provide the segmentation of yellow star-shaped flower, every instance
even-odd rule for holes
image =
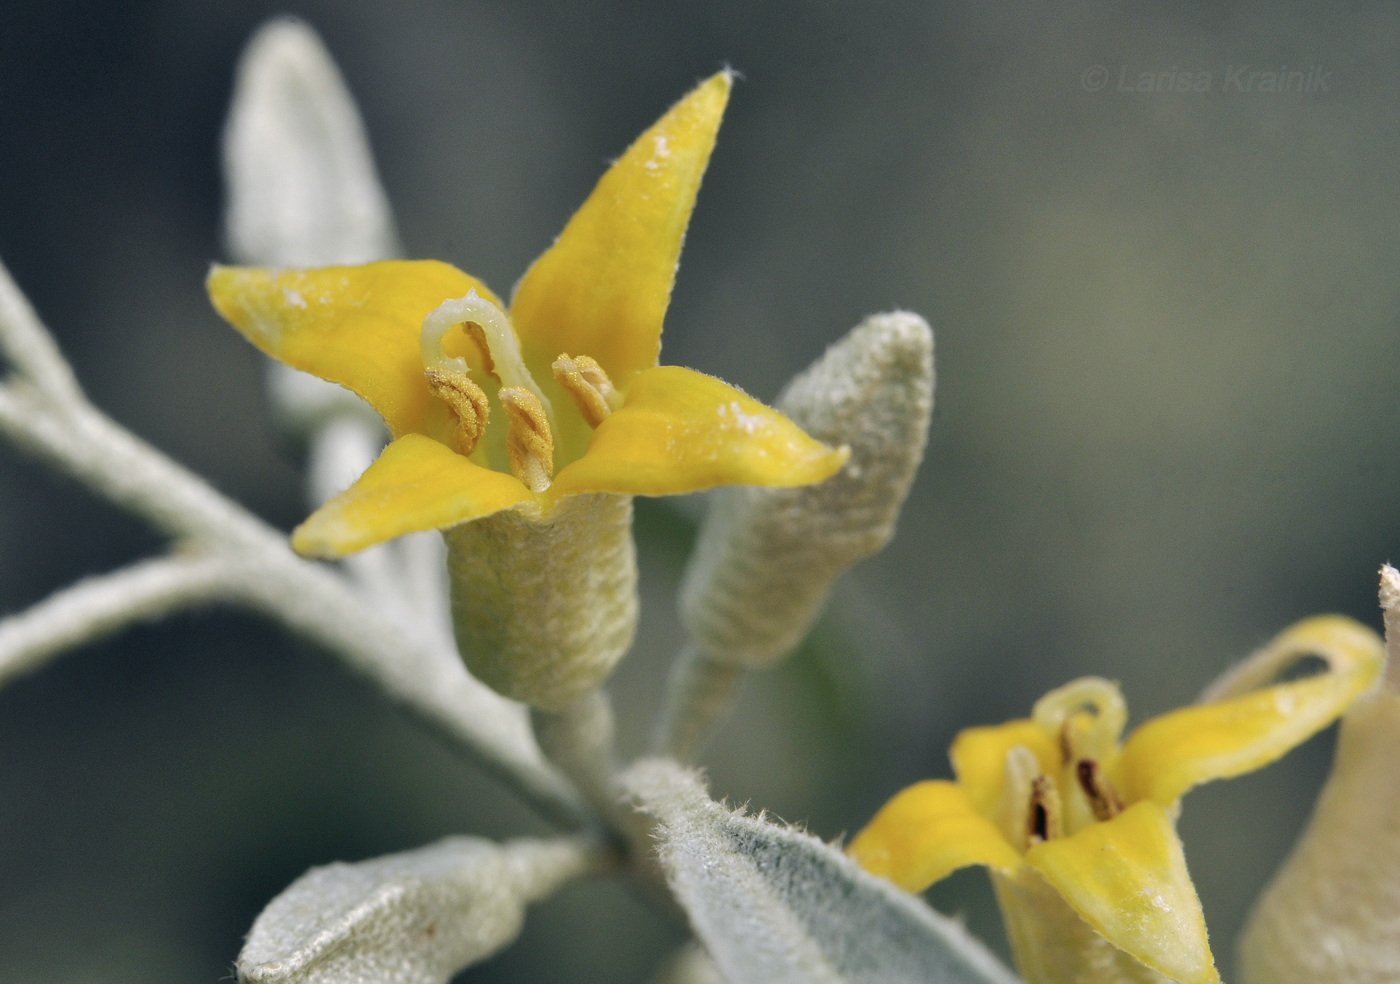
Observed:
[[[507,309],[479,280],[436,261],[394,261],[306,270],[215,267],[207,284],[215,308],[267,355],[356,391],[384,417],[394,441],[351,488],[323,506],[295,531],[292,544],[305,555],[336,557],[412,531],[451,527],[510,509],[547,521],[565,497],[592,492],[663,495],[726,484],[800,485],[827,478],[842,466],[846,452],[821,445],[779,414],[717,379],[690,370],[657,364],[661,330],[685,231],[730,90],[730,74],[721,72],[701,84],[641,136],[609,170],[555,242],[527,271]]]
[[[1375,633],[1341,616],[1321,616],[1298,623],[1272,641],[1261,662],[1276,666],[1316,654],[1328,663],[1325,673],[1264,687],[1235,698],[1178,709],[1142,724],[1120,743],[1127,710],[1116,685],[1098,678],[1083,678],[1051,692],[1036,703],[1031,718],[962,731],[954,741],[950,755],[957,781],[923,781],[898,793],[853,840],[848,851],[865,867],[916,893],[966,864],[990,868],[1017,963],[1028,984],[1147,982],[1165,979],[1192,984],[1218,981],[1201,910],[1174,826],[1180,796],[1198,783],[1248,772],[1271,762],[1334,720],[1376,678],[1385,654]]]

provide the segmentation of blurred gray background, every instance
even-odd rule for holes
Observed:
[[[893,546],[849,577],[815,638],[787,667],[755,680],[707,758],[715,793],[766,807],[829,838],[854,830],[900,785],[946,772],[945,746],[959,727],[1023,715],[1040,692],[1086,672],[1121,680],[1137,720],[1190,700],[1211,676],[1299,616],[1336,609],[1377,625],[1374,572],[1400,539],[1399,336],[1400,6],[1378,3],[793,2],[617,3],[536,0],[256,3],[13,0],[0,6],[0,254],[53,329],[100,406],[272,522],[288,527],[303,516],[296,450],[279,439],[263,407],[259,359],[209,311],[200,282],[221,249],[217,142],[239,48],[262,18],[290,9],[321,31],[360,102],[410,254],[450,260],[506,291],[625,145],[697,79],[728,63],[742,72],[691,230],[666,333],[664,359],[718,374],[765,399],[864,313],[903,306],[926,315],[937,329],[939,386],[931,447]],[[542,829],[506,793],[402,719],[334,662],[249,615],[214,609],[135,630],[77,652],[0,693],[0,981],[59,984],[221,980],[260,906],[310,865],[403,849],[457,831],[503,836]],[[1294,835],[1327,766],[1326,738],[1260,774],[1192,793],[1180,825],[1221,961],[1254,894]],[[143,527],[7,448],[0,448],[0,611],[16,611],[83,575],[113,569],[159,545]],[[644,982],[678,935],[617,887],[584,883],[534,912],[522,942],[463,981]],[[646,595],[642,640],[614,683],[627,750],[638,749],[677,635],[671,596],[694,526],[691,506],[651,501],[638,510]],[[999,939],[982,874],[970,871],[933,890],[933,902]],[[1309,92],[1247,91],[1241,69],[1309,72]]]

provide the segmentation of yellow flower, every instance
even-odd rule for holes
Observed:
[[[293,547],[307,556],[337,557],[415,530],[442,529],[446,537],[455,637],[469,669],[498,692],[546,711],[561,710],[600,684],[631,645],[637,618],[636,568],[631,535],[631,496],[681,493],[721,484],[800,485],[825,479],[842,467],[848,452],[827,448],[781,415],[717,379],[687,369],[657,365],[661,330],[685,231],[729,93],[731,76],[723,71],[702,83],[651,127],[613,164],[552,246],[525,273],[507,310],[482,282],[444,263],[395,261],[307,270],[215,267],[207,285],[217,310],[269,356],[352,389],[381,413],[394,439],[352,487],[317,510],[293,533]]]
[[[1384,656],[1380,640],[1369,629],[1341,616],[1322,616],[1300,622],[1269,643],[1274,667],[1316,654],[1327,662],[1327,671],[1224,700],[1178,709],[1144,723],[1120,743],[1127,709],[1115,684],[1086,677],[1053,691],[1038,701],[1030,718],[961,732],[950,750],[956,781],[924,781],[899,792],[853,840],[848,851],[865,867],[916,893],[963,865],[980,864],[990,868],[1018,967],[1028,984],[1048,984],[1171,980],[1191,984],[1218,981],[1201,910],[1174,826],[1181,795],[1199,783],[1261,768],[1330,723],[1376,678]]]
[[[352,389],[383,415],[394,440],[351,489],[323,506],[294,532],[293,545],[302,554],[336,557],[409,532],[455,526],[512,508],[530,519],[549,520],[566,497],[593,492],[662,495],[727,484],[799,485],[827,478],[842,466],[846,453],[819,444],[782,416],[721,381],[690,370],[657,365],[661,329],[686,228],[730,89],[730,74],[721,72],[701,84],[642,135],[608,171],[551,248],[535,261],[517,287],[508,313],[496,296],[474,277],[436,261],[395,261],[307,270],[214,267],[207,288],[219,312],[269,356]]]

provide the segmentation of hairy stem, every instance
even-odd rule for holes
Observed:
[[[613,709],[605,691],[594,689],[560,711],[532,709],[531,718],[540,747],[546,757],[567,777],[598,812],[613,821],[619,820],[621,806],[614,786],[615,766]]]
[[[56,401],[68,403],[81,401],[81,391],[69,366],[26,298],[14,282],[4,264],[0,261],[0,351],[25,378]]]
[[[0,622],[0,686],[41,667],[54,656],[139,621],[154,620],[184,608],[228,594],[234,581],[226,561],[215,556],[191,554],[150,559],[106,575],[86,578],[40,602],[23,613]]]
[[[587,823],[588,811],[564,781],[539,757],[518,708],[471,679],[452,650],[382,614],[341,573],[296,557],[286,544],[286,537],[76,397],[60,409],[34,384],[21,380],[0,385],[0,433],[67,473],[224,567],[218,595],[249,604],[325,646],[478,761],[555,823],[571,828]],[[123,617],[117,598],[107,598],[107,619],[92,624],[115,628],[139,614]],[[164,595],[167,612],[199,598]],[[57,624],[22,620],[17,631],[33,632],[35,624]],[[31,654],[45,647],[32,639],[24,647]],[[137,579],[122,589],[134,591],[146,583]],[[19,618],[43,618],[42,608]]]
[[[665,702],[653,733],[651,753],[669,755],[685,763],[694,759],[713,730],[729,713],[745,673],[744,667],[711,659],[692,643],[677,656],[667,684]]]

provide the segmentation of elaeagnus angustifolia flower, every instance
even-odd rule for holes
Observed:
[[[553,245],[527,270],[507,308],[482,282],[442,262],[394,261],[315,269],[214,268],[207,285],[217,310],[266,354],[355,391],[382,415],[394,440],[353,486],[318,510],[293,533],[293,546],[306,556],[337,557],[412,531],[441,528],[447,538],[457,641],[470,670],[501,693],[547,710],[561,708],[600,683],[630,644],[636,621],[635,560],[630,528],[631,496],[681,493],[727,483],[798,485],[826,479],[847,456],[813,439],[783,416],[714,377],[658,363],[661,330],[685,231],[730,90],[731,76],[724,71],[703,82],[652,126],[614,163]]]
[[[1333,721],[1375,680],[1384,656],[1379,640],[1369,629],[1337,615],[1304,620],[1279,635],[1262,654],[1272,671],[1237,695],[1172,711],[1142,724],[1120,741],[1128,713],[1116,685],[1092,676],[1068,684],[1042,697],[1028,719],[964,730],[955,740],[950,752],[956,781],[926,780],[899,792],[852,841],[848,851],[863,866],[916,893],[960,867],[980,863],[990,870],[1019,970],[1028,984],[1116,984],[1170,981],[1205,984],[1219,980],[1207,939],[1205,921],[1174,825],[1181,796],[1196,784],[1261,768]],[[1316,655],[1328,664],[1325,673],[1260,687],[1303,657]]]

